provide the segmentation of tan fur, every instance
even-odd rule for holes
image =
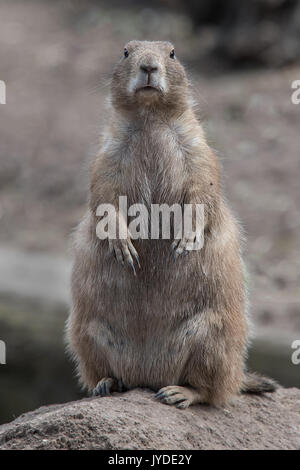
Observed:
[[[76,233],[74,266],[72,278],[73,307],[67,326],[69,346],[77,366],[81,383],[96,394],[105,394],[121,388],[148,387],[160,393],[156,396],[164,402],[183,408],[198,402],[222,404],[240,391],[245,380],[244,365],[248,331],[245,310],[245,290],[240,252],[239,229],[221,195],[218,164],[212,151],[206,142],[202,128],[194,114],[186,75],[177,58],[170,58],[171,44],[164,42],[143,42],[133,41],[126,45],[129,56],[121,59],[115,68],[111,84],[110,108],[101,148],[91,170],[90,201],[89,208]],[[128,196],[128,204],[143,203],[148,206],[152,203],[201,203],[205,205],[205,241],[203,249],[182,255],[186,242],[178,250],[176,262],[170,251],[172,240],[150,240],[100,241],[96,235],[96,208],[101,203],[112,203],[117,208],[119,195]],[[119,264],[135,250],[139,258],[140,270],[135,261],[136,277],[129,267]],[[141,72],[140,65],[157,68],[150,78]],[[138,89],[149,79],[157,89]]]

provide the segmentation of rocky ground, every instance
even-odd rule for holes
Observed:
[[[281,389],[274,394],[266,397],[242,396],[236,399],[234,403],[225,408],[215,409],[208,406],[195,406],[183,411],[154,401],[151,392],[135,390],[122,395],[115,394],[111,397],[87,399],[62,405],[44,407],[22,416],[10,424],[0,426],[0,449],[92,449],[111,450],[132,449],[136,450],[151,449],[211,449],[281,449],[288,450],[300,448],[300,391],[296,389]]]

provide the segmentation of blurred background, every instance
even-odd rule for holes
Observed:
[[[300,337],[300,185],[300,105],[291,104],[292,82],[300,78],[300,2],[296,0],[223,0],[92,1],[0,0],[0,79],[7,83],[7,104],[0,107],[0,339],[7,343],[7,365],[0,365],[0,423],[12,420],[15,416],[44,404],[74,400],[81,396],[70,363],[64,353],[63,330],[69,304],[70,234],[83,214],[86,206],[89,162],[95,153],[103,115],[103,106],[113,65],[119,59],[125,43],[131,39],[169,40],[175,43],[177,55],[187,68],[210,144],[215,150],[222,165],[224,190],[247,235],[246,261],[250,275],[250,297],[255,336],[249,356],[249,367],[275,377],[285,386],[300,386],[300,367],[291,363],[292,342]]]

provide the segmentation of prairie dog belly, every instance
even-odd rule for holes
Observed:
[[[122,380],[125,386],[129,388],[140,386],[148,387],[155,390],[167,385],[179,383],[190,353],[190,348],[194,341],[200,335],[199,326],[193,317],[179,322],[179,324],[167,322],[166,315],[151,317],[151,307],[140,312],[140,316],[124,310],[121,320],[113,315],[109,318],[98,318],[91,321],[88,330],[89,336],[93,338],[100,354],[105,356],[111,370],[111,375]]]

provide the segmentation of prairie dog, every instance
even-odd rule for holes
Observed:
[[[274,381],[245,372],[245,359],[248,337],[248,325],[246,313],[246,297],[238,227],[223,199],[220,186],[218,162],[206,141],[203,130],[194,113],[188,82],[184,69],[176,57],[173,45],[168,42],[131,41],[125,47],[123,56],[115,67],[111,82],[109,111],[100,149],[91,169],[90,198],[87,213],[77,229],[74,247],[75,259],[72,277],[73,304],[67,327],[68,342],[82,385],[95,395],[104,395],[137,387],[146,387],[155,391],[157,400],[182,409],[196,403],[223,404],[240,392],[266,392],[275,390]],[[119,195],[128,197],[128,204],[143,203],[148,207],[152,204],[203,204],[205,209],[204,247],[199,250],[189,251],[189,239],[174,240],[156,239],[118,239],[101,240],[96,236],[97,208],[100,204],[111,204],[118,210]],[[122,217],[119,224],[128,224]]]

